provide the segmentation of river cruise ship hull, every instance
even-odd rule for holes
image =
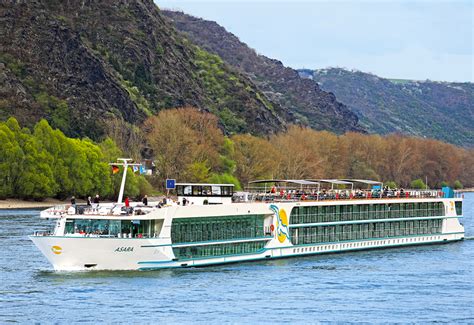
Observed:
[[[370,197],[360,198],[352,197],[324,200],[319,197],[314,201],[301,196],[296,200],[288,200],[276,193],[272,199],[255,202],[208,204],[165,204],[155,207],[137,205],[131,209],[115,204],[101,206],[89,211],[80,211],[63,208],[53,208],[43,212],[41,216],[56,219],[56,228],[50,232],[38,232],[30,238],[56,270],[144,270],[206,266],[211,265],[330,253],[458,241],[464,239],[464,228],[460,222],[462,215],[462,198],[447,198],[440,194],[418,195],[414,192],[404,197],[376,198]]]

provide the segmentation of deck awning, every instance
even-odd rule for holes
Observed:
[[[274,183],[291,183],[301,185],[319,185],[319,182],[312,181],[308,180],[291,180],[273,179],[270,179],[266,180],[262,180],[250,181],[249,184],[255,184]]]
[[[334,179],[310,179],[309,181],[321,183],[327,183],[331,184],[331,189],[335,188],[334,187],[334,185],[350,185],[352,189],[353,187],[353,182],[348,181],[344,180]]]
[[[382,182],[372,180],[356,179],[345,179],[342,181],[347,181],[351,182],[360,183],[371,185],[379,185],[384,183]]]

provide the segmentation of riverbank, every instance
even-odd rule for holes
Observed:
[[[474,188],[468,188],[464,189],[456,190],[455,192],[463,193],[464,192],[474,192]]]
[[[69,204],[71,203],[68,201],[63,201],[55,199],[50,198],[43,201],[29,201],[17,199],[12,199],[0,200],[0,210],[9,209],[25,209],[46,208],[51,207],[56,205]]]

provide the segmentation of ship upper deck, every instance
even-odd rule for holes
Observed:
[[[233,202],[280,202],[303,201],[347,200],[396,199],[429,199],[452,198],[457,196],[451,189],[446,187],[441,189],[413,189],[391,188],[378,181],[357,179],[327,179],[295,180],[269,179],[265,180],[250,181],[245,192],[238,192],[234,194]]]

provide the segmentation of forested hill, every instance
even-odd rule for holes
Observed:
[[[287,113],[295,117],[300,123],[305,124],[316,130],[328,130],[338,133],[342,133],[346,131],[359,131],[363,130],[358,123],[358,117],[344,105],[337,101],[336,97],[332,94],[321,90],[318,85],[299,76],[297,71],[284,66],[280,61],[274,60],[258,54],[235,36],[213,21],[208,21],[179,12],[163,10],[163,14],[169,17],[177,29],[185,33],[190,40],[210,52],[216,54],[229,64],[243,72],[255,82],[274,103],[278,103]]]
[[[336,68],[316,70],[300,70],[300,74],[317,82],[322,89],[333,92],[340,101],[344,103],[358,114],[361,123],[372,133],[385,134],[395,132],[411,135],[433,138],[468,147],[474,147],[474,84],[425,81],[393,80],[381,78],[372,74]]]
[[[0,120],[14,115],[23,125],[31,126],[41,118],[46,118],[53,127],[57,127],[70,136],[87,136],[94,139],[100,139],[105,135],[110,135],[119,142],[126,142],[136,134],[136,126],[147,117],[163,109],[189,105],[213,112],[219,117],[224,128],[230,132],[249,132],[255,134],[269,134],[286,128],[287,122],[294,122],[293,118],[285,113],[278,104],[269,100],[250,79],[223,62],[220,58],[201,49],[182,36],[162,14],[152,0],[52,1],[3,1],[0,5],[0,50]]]

